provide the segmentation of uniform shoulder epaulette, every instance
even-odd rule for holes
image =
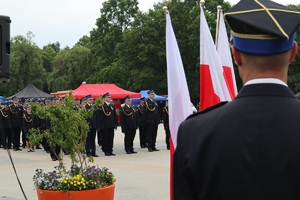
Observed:
[[[223,101],[225,102],[221,102],[217,104],[207,108],[199,112],[192,114],[191,115],[186,118],[189,119],[195,116],[203,114],[215,109],[223,106],[224,105],[228,103],[228,101]]]

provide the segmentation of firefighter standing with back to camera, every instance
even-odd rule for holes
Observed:
[[[295,33],[300,25],[300,12],[268,0],[241,0],[224,15],[232,31],[232,42],[231,50],[243,82],[243,86],[234,100],[228,103],[222,103],[191,116],[181,124],[178,131],[177,146],[174,155],[174,169],[173,173],[174,189],[174,200],[194,200],[198,199],[205,200],[300,200],[300,137],[299,133],[300,107],[300,102],[288,87],[287,83],[289,66],[293,61],[299,48],[295,40]]]

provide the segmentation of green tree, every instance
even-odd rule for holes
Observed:
[[[48,80],[47,78],[50,91],[57,91],[77,88],[90,74],[87,69],[89,65],[90,51],[89,49],[80,45],[76,45],[70,49],[64,49],[58,52],[53,62],[53,71],[49,73]]]
[[[95,82],[98,78],[101,69],[110,66],[117,58],[117,53],[115,49],[118,43],[122,41],[122,35],[123,31],[131,27],[133,19],[138,11],[138,4],[137,0],[108,0],[103,3],[101,10],[100,9],[101,14],[100,18],[97,19],[96,24],[97,28],[91,31],[91,41],[92,45],[91,50],[93,60],[92,61],[92,71],[95,72],[89,80],[91,82]]]
[[[42,53],[40,49],[36,45],[33,41],[34,36],[32,32],[28,32],[26,38],[22,36],[16,36],[12,38],[11,43],[11,79],[8,84],[0,85],[0,91],[2,95],[8,96],[12,95],[23,89],[30,82],[34,84],[37,88],[42,89],[43,87],[43,83],[46,78],[46,74],[43,66]]]

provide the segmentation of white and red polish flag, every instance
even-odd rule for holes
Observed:
[[[204,13],[201,6],[200,25],[200,110],[203,110],[220,102],[225,101],[230,101],[231,99],[223,73],[223,69],[211,35]]]
[[[177,140],[177,134],[179,126],[192,112],[192,108],[185,74],[180,53],[174,32],[172,27],[171,20],[169,13],[167,11],[166,16],[166,46],[167,68],[168,90],[168,97],[169,119],[169,126],[171,135],[170,148],[170,180],[171,184],[170,185],[170,199],[173,199],[173,182],[172,178],[173,168],[173,155],[176,148]]]
[[[230,50],[228,37],[225,25],[223,14],[223,12],[220,12],[220,17],[218,33],[217,50],[223,69],[225,80],[232,100],[236,97],[237,93],[237,89],[236,82],[233,65],[231,54]]]

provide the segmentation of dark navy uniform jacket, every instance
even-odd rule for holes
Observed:
[[[104,105],[100,106],[99,111],[100,118],[99,122],[100,124],[100,128],[116,128],[118,124],[116,113],[115,106],[112,104],[107,105],[107,103],[103,103],[103,104]]]
[[[159,123],[159,112],[157,103],[154,100],[152,101],[149,99],[145,101],[144,110],[144,116],[147,124],[154,125],[160,124]]]
[[[287,86],[277,84],[265,83],[244,86],[235,99],[231,102],[213,109],[194,115],[182,123],[179,128],[176,148],[174,156],[174,170],[173,174],[174,182],[174,200],[281,200],[285,199],[292,200],[300,199],[300,136],[299,128],[300,120],[300,102]]]
[[[132,106],[124,105],[121,107],[120,116],[120,120],[122,131],[123,132],[125,132],[126,129],[136,129],[137,127],[137,121],[136,114]]]
[[[22,121],[23,107],[19,105],[16,105],[13,104],[9,105],[9,111],[10,109],[9,116],[9,125],[11,128],[16,127],[21,128],[22,126]]]

